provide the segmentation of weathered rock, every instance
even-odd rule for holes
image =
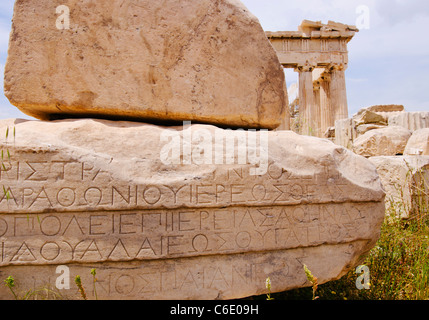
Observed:
[[[380,129],[387,127],[389,121],[388,119],[393,116],[404,113],[404,106],[400,105],[377,105],[360,109],[351,119],[346,119],[336,122],[335,126],[336,130],[336,136],[335,143],[349,149],[353,149],[353,143],[355,139],[371,130]]]
[[[366,133],[371,130],[378,129],[382,129],[386,127],[386,125],[372,124],[364,124],[357,126],[355,130],[356,130],[356,135],[357,137],[362,135]]]
[[[353,147],[354,152],[362,156],[368,157],[377,156],[388,156],[401,155],[403,154],[408,140],[412,134],[410,131],[402,127],[388,127],[381,129],[375,129],[368,132],[354,140]]]
[[[369,111],[379,113],[402,112],[406,111],[403,105],[375,105],[367,108],[365,108]]]
[[[5,93],[11,103],[28,115],[44,120],[81,117],[125,119],[152,121],[192,121],[233,127],[274,129],[282,123],[286,114],[287,96],[284,73],[276,54],[257,19],[238,0],[189,0],[183,1],[169,0],[161,2],[147,0],[75,1],[66,3],[70,12],[62,11],[62,15],[55,13],[59,2],[50,0],[16,1],[14,12],[8,59],[5,69]],[[69,29],[63,29],[66,25],[63,20],[69,18]]]
[[[329,139],[334,140],[335,138],[335,127],[330,127],[325,131],[324,136],[324,137]]]
[[[348,119],[337,120],[335,123],[335,142],[336,144],[344,147],[351,150],[353,147],[353,142],[357,135],[355,124],[353,120],[353,119]]]
[[[386,193],[386,212],[390,215],[396,215],[402,218],[409,218],[421,209],[427,210],[429,202],[428,192],[429,170],[429,156],[381,156],[379,157],[372,157],[368,159],[375,164],[379,175]]]
[[[353,117],[357,117],[361,115],[365,112],[370,112],[369,117],[367,118],[371,119],[372,118],[374,113],[378,115],[378,116],[383,118],[379,118],[383,123],[383,125],[386,125],[390,116],[393,116],[405,112],[405,107],[402,105],[373,105],[375,106],[366,107],[359,110]],[[365,122],[368,123],[375,123],[373,122]]]
[[[429,155],[429,128],[424,128],[426,129],[421,129],[414,131],[407,144],[404,153],[406,155]]]
[[[9,148],[11,157],[0,171],[1,183],[9,193],[9,202],[6,196],[0,197],[0,278],[13,275],[22,290],[49,283],[55,285],[57,265],[67,265],[71,276],[81,275],[83,284],[92,284],[91,268],[97,268],[98,299],[231,299],[266,293],[265,278],[271,277],[274,293],[308,285],[302,264],[306,264],[321,283],[337,279],[360,262],[364,254],[375,245],[384,216],[384,192],[374,165],[367,160],[324,139],[300,136],[290,131],[264,132],[223,130],[210,125],[197,125],[182,127],[163,127],[138,123],[97,120],[75,120],[46,122],[9,120],[0,122],[0,133],[15,126],[16,137],[1,145],[2,149]],[[0,286],[0,298],[12,298],[4,286]],[[73,296],[75,291],[61,290],[62,294]],[[241,143],[230,144],[235,134]]]
[[[429,128],[429,112],[405,112],[401,113],[395,114],[389,117],[388,122],[389,126],[401,126],[411,131],[414,131],[425,128]]]
[[[387,125],[387,118],[374,112],[370,111],[366,109],[362,109],[359,113],[352,117],[354,121],[356,127],[357,126],[365,124],[370,124]]]

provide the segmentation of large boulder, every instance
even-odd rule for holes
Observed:
[[[405,150],[404,154],[407,155],[429,155],[429,128],[423,128],[425,129],[421,129],[414,131],[407,144]]]
[[[5,279],[12,274],[22,291],[41,286],[55,286],[58,266],[69,267],[71,278],[80,275],[89,296],[93,299],[91,268],[97,269],[97,293],[99,299],[232,299],[266,293],[265,278],[271,277],[273,293],[308,285],[302,264],[307,265],[321,284],[339,278],[362,261],[363,257],[376,243],[385,214],[384,192],[374,165],[366,159],[323,139],[301,136],[289,131],[267,132],[223,130],[209,125],[190,125],[186,123],[184,127],[168,127],[128,122],[112,122],[104,120],[30,121],[0,121],[0,132],[10,131],[6,144],[2,138],[0,148],[9,151],[0,170],[2,184],[8,195],[0,196],[0,278]],[[0,299],[13,298],[5,286],[0,286]],[[62,296],[73,296],[77,290],[61,290]]]
[[[353,141],[353,151],[358,154],[365,157],[380,156],[388,156],[401,155],[403,154],[407,143],[412,134],[409,130],[399,126],[390,126],[385,128],[370,130]]]
[[[258,21],[240,1],[234,0],[169,0],[160,2],[148,0],[98,0],[65,2],[66,6],[59,6],[59,1],[47,0],[16,1],[7,63],[5,69],[5,93],[11,103],[28,115],[44,120],[82,117],[143,120],[156,123],[190,121],[233,127],[275,129],[286,119],[287,94],[284,73],[277,56]]]
[[[390,216],[394,215],[403,218],[409,218],[425,212],[429,206],[429,156],[380,156],[368,158],[376,167],[386,193],[386,211]]]

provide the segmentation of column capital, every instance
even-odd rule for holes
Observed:
[[[330,71],[330,72],[335,71],[345,71],[347,68],[347,64],[341,63],[331,63],[326,69]]]
[[[308,61],[303,65],[297,65],[297,67],[295,69],[296,72],[311,72],[317,67],[314,65],[312,65],[308,63]]]
[[[320,75],[320,80],[325,81],[330,81],[331,79],[330,71],[328,69],[324,69],[326,70]]]

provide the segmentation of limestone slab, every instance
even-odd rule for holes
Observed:
[[[240,1],[234,0],[211,1],[207,0],[165,1],[161,2],[145,0],[122,0],[104,1],[100,0],[59,2],[52,0],[28,0],[15,2],[12,31],[10,38],[8,58],[5,69],[5,93],[11,103],[28,115],[44,120],[82,117],[135,120],[149,122],[180,122],[185,120],[233,127],[274,129],[280,126],[286,115],[287,97],[284,73],[277,56],[258,21]]]
[[[14,129],[16,136],[1,144],[3,150],[9,149],[11,156],[0,170],[0,183],[10,195],[0,195],[0,275],[5,278],[11,274],[18,280],[21,289],[42,285],[43,280],[55,286],[57,265],[69,266],[72,275],[81,274],[85,283],[91,283],[90,268],[97,268],[100,281],[99,299],[233,299],[264,293],[266,277],[275,278],[273,292],[308,286],[302,267],[305,263],[322,283],[339,278],[356,265],[377,241],[384,216],[384,192],[375,167],[370,161],[324,139],[300,136],[290,131],[238,131],[220,129],[209,125],[187,125],[179,127],[164,127],[140,123],[99,120],[37,121],[9,120],[0,122],[0,132]],[[0,298],[12,298],[3,286],[0,290]],[[73,292],[65,290],[62,294],[73,296]]]
[[[384,113],[400,112],[404,112],[405,111],[405,107],[402,105],[397,105],[391,104],[393,105],[377,105],[371,106],[367,108],[366,109],[373,112],[385,114]]]
[[[403,154],[407,143],[412,134],[408,129],[400,126],[389,126],[385,128],[370,130],[353,141],[353,148],[354,152],[365,157],[378,156],[388,156],[401,155]]]
[[[389,126],[401,126],[413,132],[420,129],[429,128],[429,112],[404,112],[397,114],[391,115],[388,120]]]
[[[365,124],[370,124],[387,125],[387,118],[386,118],[381,115],[367,109],[364,109],[354,116],[353,117],[356,126],[357,126]]]
[[[82,299],[73,282],[77,274],[81,277],[88,299],[95,300],[93,280],[90,270],[95,267],[97,274],[96,290],[98,300],[223,300],[267,294],[265,285],[268,274],[272,284],[271,292],[279,292],[310,285],[303,270],[304,262],[312,272],[316,271],[320,281],[334,280],[340,275],[345,274],[350,261],[359,259],[354,252],[365,252],[368,245],[366,240],[335,245],[317,246],[308,248],[277,251],[268,251],[264,253],[248,253],[237,255],[214,256],[144,261],[135,261],[124,263],[78,264],[69,265],[71,290],[57,290],[55,286],[56,278],[60,276],[54,264],[35,267],[21,266],[0,268],[0,277],[4,279],[13,274],[17,280],[16,292],[21,296],[29,290],[50,288],[52,292],[41,291],[32,297],[36,299],[57,299],[78,300]],[[0,289],[0,298],[5,299],[12,299],[11,294],[3,285]]]
[[[378,129],[382,129],[386,127],[386,125],[372,124],[363,124],[361,125],[360,125],[355,128],[357,137],[362,135],[371,130]]]

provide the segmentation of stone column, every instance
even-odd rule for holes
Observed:
[[[346,66],[342,64],[336,64],[331,66],[331,75],[330,92],[332,108],[333,108],[334,121],[349,118],[348,109],[346,87],[345,72]]]
[[[305,135],[313,135],[312,131],[314,130],[315,126],[313,119],[313,117],[316,113],[315,109],[313,89],[313,83],[312,72],[315,68],[312,66],[306,65],[304,66],[299,66],[295,69],[299,74],[299,118],[300,128],[299,133]]]
[[[321,121],[321,130],[324,134],[328,128],[335,126],[334,115],[332,108],[331,100],[330,95],[330,84],[331,78],[329,72],[325,71],[325,72],[321,74],[320,83],[320,99]]]
[[[313,99],[315,107],[315,114],[312,116],[313,122],[315,126],[314,134],[313,135],[318,137],[322,137],[324,132],[322,132],[321,127],[321,115],[320,94],[320,82],[321,81],[317,80],[313,82]]]

